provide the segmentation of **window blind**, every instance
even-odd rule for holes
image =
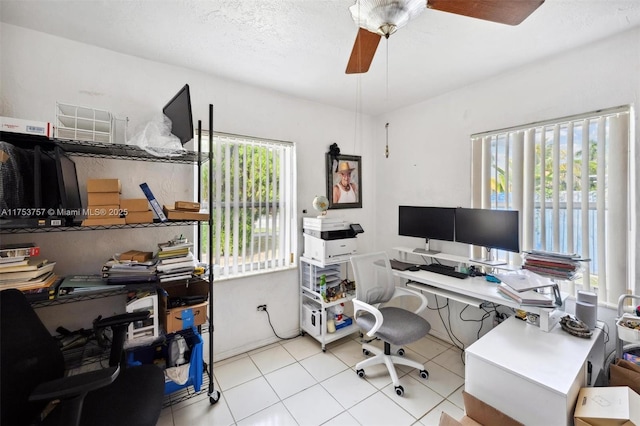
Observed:
[[[615,304],[619,295],[631,288],[634,264],[628,255],[634,251],[630,248],[630,206],[629,191],[632,168],[630,164],[630,107],[625,106],[581,115],[472,135],[472,206],[481,208],[510,209],[520,210],[522,251],[541,250],[566,253],[575,253],[591,261],[586,263],[580,279],[562,285],[573,293],[578,289],[597,291],[600,302]],[[521,258],[505,252],[499,255],[516,264],[521,263]]]
[[[296,240],[295,217],[295,148],[294,143],[221,133],[213,133],[214,148],[210,163],[203,170],[203,177],[212,172],[213,222],[213,240],[211,258],[213,263],[219,265],[221,277],[232,277],[276,270],[293,266]]]

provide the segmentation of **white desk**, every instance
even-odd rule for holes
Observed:
[[[427,271],[407,271],[393,270],[394,275],[407,280],[407,287],[445,297],[459,302],[478,307],[484,302],[489,302],[515,309],[520,309],[540,315],[542,322],[548,322],[557,321],[559,316],[557,310],[563,311],[564,307],[541,307],[526,305],[521,305],[512,299],[501,294],[497,289],[498,284],[486,281],[485,277],[472,277],[461,279]],[[458,256],[439,253],[434,257],[460,263],[469,262],[468,259]],[[413,254],[410,248],[394,248],[401,253],[402,260],[406,262],[406,254]],[[568,297],[568,293],[561,294],[563,302]],[[499,268],[514,269],[513,267],[505,266]],[[432,256],[416,253],[415,254],[421,256]]]
[[[465,350],[465,390],[526,425],[539,426],[572,425],[574,408],[580,388],[594,384],[604,362],[604,339],[600,329],[595,329],[591,339],[575,337],[563,331],[559,325],[547,333],[514,317],[510,317]],[[587,373],[589,361],[592,366],[591,374]]]

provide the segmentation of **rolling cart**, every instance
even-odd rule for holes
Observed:
[[[621,328],[620,322],[625,320],[625,318],[637,318],[636,316],[627,314],[624,313],[624,304],[627,299],[631,299],[640,300],[640,296],[634,295],[621,295],[618,301],[616,324],[616,334],[617,338],[616,343],[616,358],[623,358],[625,352],[636,349],[640,349],[640,331],[636,330]],[[628,342],[628,345],[624,345],[624,342]]]

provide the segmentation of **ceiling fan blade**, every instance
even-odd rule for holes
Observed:
[[[363,73],[368,71],[371,64],[381,38],[379,34],[371,32],[363,28],[359,28],[358,32],[346,70],[346,74]]]
[[[511,25],[518,25],[537,9],[545,0],[456,0],[428,0],[427,7],[431,9],[452,13],[484,20]]]

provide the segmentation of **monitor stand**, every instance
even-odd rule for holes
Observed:
[[[430,251],[430,246],[429,239],[427,238],[425,243],[425,247],[423,248],[417,248],[412,251],[415,253],[432,255],[440,253],[439,251],[431,250]]]
[[[506,265],[507,263],[508,262],[504,261],[489,259],[476,259],[470,258],[469,260],[472,262],[486,265],[491,266],[495,266]]]
[[[493,255],[490,248],[486,247],[488,248],[485,248],[486,252],[486,259],[470,259],[470,261],[490,266],[496,266],[505,265],[508,263],[505,261],[496,260]]]
[[[419,254],[423,254],[434,255],[440,253],[440,251],[429,250],[422,248],[416,248],[412,251],[415,253]]]

